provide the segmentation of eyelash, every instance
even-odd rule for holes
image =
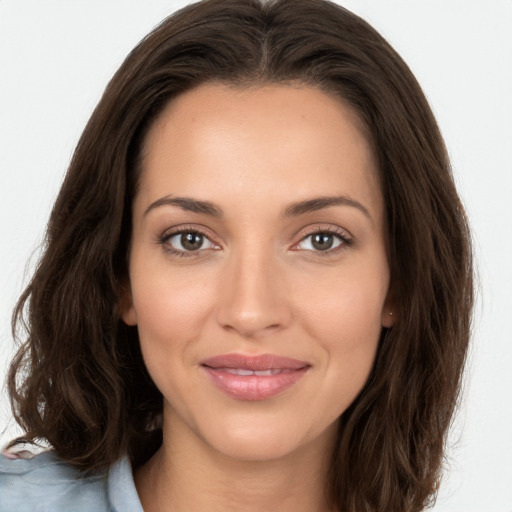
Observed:
[[[337,228],[330,226],[329,227],[319,228],[313,228],[307,231],[301,239],[295,246],[297,246],[308,238],[318,234],[328,234],[333,236],[339,239],[340,245],[332,249],[328,249],[324,251],[316,251],[310,250],[316,255],[314,256],[327,257],[332,256],[352,246],[353,240],[348,234],[348,233]]]
[[[335,254],[352,246],[353,241],[346,232],[334,227],[327,227],[325,228],[315,228],[308,231],[294,247],[296,247],[310,237],[319,234],[329,234],[339,239],[340,243],[336,248],[323,251],[319,251],[307,250],[321,257],[327,257]],[[194,251],[182,251],[174,248],[168,243],[170,239],[178,235],[187,234],[192,234],[201,235],[213,244],[218,245],[212,241],[209,235],[196,227],[190,227],[184,226],[177,230],[169,233],[166,233],[157,240],[157,243],[163,247],[165,251],[173,256],[184,257],[196,257],[200,255],[201,249]]]
[[[175,231],[169,232],[171,233],[166,233],[157,240],[158,244],[162,246],[166,252],[173,256],[184,257],[196,257],[200,255],[201,250],[193,251],[183,251],[173,248],[168,242],[174,237],[178,235],[187,234],[194,234],[203,236],[205,239],[209,240],[212,244],[217,245],[215,242],[211,241],[211,237],[205,232],[201,230],[196,227],[190,227],[184,226]]]

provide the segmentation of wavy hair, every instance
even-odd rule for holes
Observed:
[[[138,181],[140,148],[149,127],[170,100],[202,83],[214,81],[237,87],[294,82],[315,87],[348,103],[364,123],[378,163],[385,206],[389,260],[394,301],[400,317],[393,327],[383,332],[371,375],[363,390],[342,417],[326,489],[335,507],[346,512],[419,511],[434,500],[440,478],[446,435],[458,398],[470,331],[473,285],[470,237],[466,217],[455,188],[445,147],[429,105],[408,67],[385,40],[363,20],[342,7],[325,0],[206,0],[190,5],[167,18],[132,51],[111,80],[83,132],[50,217],[42,258],[13,315],[13,331],[22,344],[10,367],[8,382],[14,415],[29,439],[46,438],[59,456],[81,470],[92,471],[108,466],[127,451],[135,466],[150,458],[161,442],[161,429],[150,427],[162,410],[162,398],[144,367],[136,328],[126,326],[120,319],[119,301],[127,278],[127,257],[131,231],[131,207]]]

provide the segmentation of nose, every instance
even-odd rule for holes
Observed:
[[[274,256],[263,250],[248,249],[242,253],[232,254],[227,263],[220,288],[219,299],[217,307],[217,320],[224,330],[234,332],[247,339],[257,339],[288,327],[292,319],[292,309],[282,267]]]

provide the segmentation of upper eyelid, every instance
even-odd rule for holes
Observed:
[[[211,241],[217,243],[212,238],[218,238],[212,235],[210,231],[206,227],[193,225],[186,225],[182,226],[178,226],[164,230],[162,234],[158,239],[168,239],[179,234],[184,233],[197,233],[203,235]]]
[[[353,237],[351,233],[347,230],[343,228],[336,226],[320,226],[316,225],[309,228],[307,227],[305,228],[305,232],[302,233],[300,240],[302,240],[307,237],[317,233],[327,233],[339,236],[339,237],[347,239],[352,239]]]

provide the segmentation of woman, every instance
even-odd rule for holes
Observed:
[[[20,505],[22,491],[27,509],[70,510],[178,510],[414,511],[423,509],[436,494],[444,442],[456,401],[467,348],[472,297],[471,257],[467,224],[452,179],[441,135],[421,90],[403,61],[370,26],[344,9],[323,0],[260,2],[245,0],[206,0],[172,15],[139,44],[116,73],[83,133],[49,221],[47,249],[16,310],[19,323],[27,306],[27,338],[11,367],[9,382],[15,416],[31,441],[43,437],[54,449],[29,460],[2,458],[0,511]]]

